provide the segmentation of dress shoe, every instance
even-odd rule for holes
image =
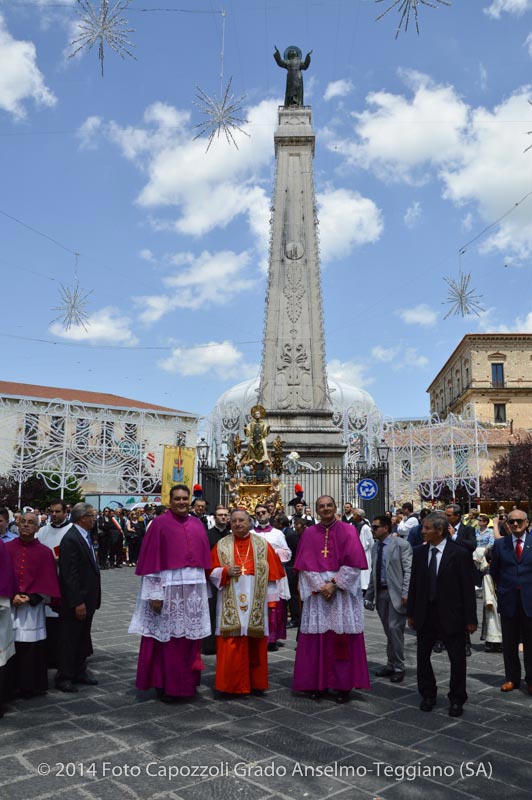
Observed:
[[[349,702],[350,697],[350,693],[347,691],[339,691],[336,696],[334,701],[338,704],[344,704],[348,702]]]
[[[519,685],[511,681],[506,681],[499,689],[503,692],[510,692],[514,690],[519,688]]]
[[[58,690],[67,693],[76,693],[80,690],[76,687],[71,680],[64,680],[62,681],[58,681],[54,684]]]
[[[449,707],[449,711],[448,712],[449,716],[453,717],[457,717],[462,716],[463,712],[463,708],[461,704],[457,703],[451,703]]]
[[[465,653],[466,657],[470,657],[472,653],[470,645],[466,644],[465,649]]]
[[[89,673],[85,672],[74,679],[73,683],[87,685],[91,686],[98,685],[98,680]]]
[[[436,703],[436,699],[429,697],[424,697],[419,707],[421,711],[430,712],[435,707]]]
[[[444,648],[442,642],[438,641],[434,644],[434,645],[432,649],[434,653],[442,653]]]
[[[310,700],[311,699],[316,701],[320,701],[322,698],[326,693],[326,692],[318,690],[309,693]]]
[[[278,651],[279,647],[277,643],[275,642],[271,642],[270,644],[269,642],[267,648],[268,652],[274,652]]]
[[[385,666],[375,671],[375,673],[374,673],[376,677],[390,677],[394,675],[395,674],[393,668],[391,668],[387,666]]]
[[[390,681],[392,683],[400,683],[404,680],[405,672],[394,671],[393,675],[391,676]]]

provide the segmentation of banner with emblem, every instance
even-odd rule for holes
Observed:
[[[169,494],[171,487],[177,484],[184,484],[192,491],[194,479],[195,457],[195,449],[175,446],[165,446],[163,455],[162,486],[161,496],[162,502],[167,506],[169,502]]]

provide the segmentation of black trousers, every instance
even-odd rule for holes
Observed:
[[[518,591],[516,610],[512,618],[501,615],[501,622],[503,642],[503,652],[506,680],[510,681],[519,686],[521,678],[521,663],[519,655],[519,644],[523,642],[525,674],[525,680],[528,686],[532,686],[532,618],[526,616],[522,604],[521,596]]]
[[[81,676],[86,670],[86,660],[93,652],[91,636],[92,615],[88,615],[84,621],[78,621],[73,610],[67,609],[60,618],[59,651],[59,667],[56,677],[56,681],[74,680]]]
[[[467,700],[466,681],[465,629],[454,634],[447,634],[442,631],[436,604],[429,604],[429,611],[427,619],[422,629],[417,632],[417,679],[419,692],[425,698],[436,698],[437,692],[437,685],[431,661],[432,649],[436,641],[440,640],[444,643],[450,662],[450,684],[448,696],[450,703],[464,704]]]
[[[288,574],[288,580],[291,597],[287,604],[290,611],[291,620],[295,625],[299,626],[300,616],[300,603],[298,587],[298,573],[291,571]]]

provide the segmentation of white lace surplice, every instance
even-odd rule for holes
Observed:
[[[130,627],[129,632],[153,638],[163,642],[182,637],[193,640],[198,640],[210,635],[211,631],[208,603],[207,585],[204,568],[184,568],[173,570],[166,570],[156,574],[142,576],[140,589]],[[163,606],[160,614],[155,613],[150,607],[149,600],[163,600]]]
[[[11,613],[15,642],[24,642],[24,643],[41,641],[46,638],[45,601],[49,601],[49,597],[44,597],[44,601],[35,606],[31,606],[27,603],[19,606],[12,606]]]
[[[346,566],[342,566],[337,572],[317,572],[303,571],[299,572],[299,588],[303,603],[300,632],[308,634],[321,634],[330,631],[340,634],[355,634],[362,633],[364,629],[364,620],[362,596],[360,577],[360,569]],[[319,593],[324,584],[329,582],[333,577],[336,581],[339,589],[330,601],[326,601]]]
[[[0,667],[4,666],[11,657],[15,654],[14,635],[12,618],[11,613],[11,605],[10,598],[0,597]]]

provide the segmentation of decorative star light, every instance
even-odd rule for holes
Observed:
[[[51,309],[62,312],[52,322],[61,321],[67,331],[74,325],[80,326],[87,330],[87,324],[89,320],[89,316],[85,310],[88,303],[88,298],[92,293],[93,290],[85,292],[80,289],[77,277],[75,283],[72,287],[61,285],[60,292],[60,305]]]
[[[452,4],[446,0],[436,0],[432,3],[431,0],[393,0],[390,6],[381,14],[377,17],[377,21],[381,19],[390,11],[396,7],[400,15],[400,19],[395,38],[397,38],[402,26],[407,32],[411,14],[414,16],[417,33],[419,34],[419,20],[418,22],[419,7],[423,5],[435,8],[437,7],[435,2],[443,5],[449,6]],[[378,3],[387,1],[385,0],[374,0]]]
[[[192,101],[208,118],[194,127],[200,129],[194,140],[206,134],[210,135],[206,151],[207,153],[215,136],[219,137],[223,130],[228,143],[233,144],[238,151],[238,146],[233,134],[233,130],[237,130],[249,137],[249,134],[241,128],[239,124],[246,124],[248,120],[237,115],[242,111],[241,103],[245,99],[244,95],[236,99],[230,93],[232,77],[228,83],[222,99],[218,101],[216,96],[211,98],[205,91],[197,87],[197,101]]]
[[[475,290],[469,287],[471,276],[470,272],[465,274],[460,271],[458,280],[451,278],[443,277],[449,287],[448,300],[443,304],[449,304],[450,308],[444,319],[452,315],[460,316],[464,317],[469,314],[476,314],[478,317],[484,309],[482,305],[477,302],[483,296],[475,294]]]
[[[132,0],[117,0],[111,8],[108,0],[100,0],[99,10],[93,6],[90,0],[77,0],[79,7],[77,13],[81,20],[78,25],[80,36],[70,43],[71,48],[78,45],[68,58],[72,58],[84,48],[91,50],[95,43],[99,42],[98,53],[101,64],[101,74],[104,75],[104,42],[123,59],[127,55],[136,60],[128,48],[135,46],[128,38],[128,34],[135,30],[127,27],[128,22],[119,14],[128,7]]]

